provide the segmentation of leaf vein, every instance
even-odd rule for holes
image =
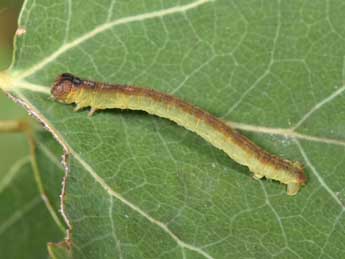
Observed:
[[[202,255],[206,258],[211,259],[213,257],[201,249],[190,244],[186,243],[178,238],[165,224],[160,221],[155,219],[148,214],[140,208],[126,199],[120,194],[116,192],[95,172],[93,168],[76,153],[71,149],[71,153],[76,159],[90,174],[101,186],[108,194],[114,197],[145,218],[150,222],[158,226],[172,238],[180,246],[196,252]]]
[[[188,4],[151,12],[117,19],[107,23],[101,24],[91,31],[62,46],[54,52],[35,65],[19,74],[17,79],[23,79],[28,77],[40,70],[45,66],[55,60],[64,53],[73,48],[103,32],[108,30],[116,26],[124,24],[128,24],[134,22],[157,18],[179,13],[183,13],[187,11],[198,7],[213,0],[198,0]]]

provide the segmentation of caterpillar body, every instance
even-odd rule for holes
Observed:
[[[222,150],[231,158],[240,164],[247,166],[256,179],[266,178],[276,180],[287,185],[287,195],[295,195],[306,182],[303,165],[301,163],[287,160],[271,154],[264,150],[242,135],[221,120],[201,109],[170,95],[147,88],[113,84],[109,84],[87,80],[83,80],[69,73],[64,73],[57,78],[51,90],[52,95],[57,101],[68,104],[75,103],[77,110],[87,107],[92,107],[89,113],[90,117],[97,110],[117,108],[120,109],[141,110],[153,115],[168,119],[199,135],[214,146]]]

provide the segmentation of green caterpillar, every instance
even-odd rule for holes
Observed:
[[[86,80],[81,79],[68,73],[64,73],[57,78],[54,85],[51,90],[52,95],[57,101],[68,104],[76,103],[75,111],[87,107],[92,107],[89,113],[90,117],[96,110],[117,108],[122,109],[141,110],[151,114],[171,120],[199,135],[214,146],[222,150],[231,158],[240,164],[247,166],[249,170],[253,172],[256,179],[264,177],[279,181],[287,185],[287,195],[295,195],[306,182],[306,178],[302,164],[283,159],[267,152],[233,129],[222,121],[207,112],[200,109],[173,96],[150,89],[131,86],[114,85]]]

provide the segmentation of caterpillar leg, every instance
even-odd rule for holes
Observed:
[[[255,173],[253,176],[254,179],[257,180],[262,179],[264,176],[260,174]]]
[[[90,117],[98,110],[95,108],[91,108],[88,114],[89,118]]]
[[[77,103],[73,111],[76,112],[82,109],[82,107],[78,104]]]
[[[300,189],[301,185],[297,183],[288,183],[287,186],[287,194],[291,196],[296,195]]]

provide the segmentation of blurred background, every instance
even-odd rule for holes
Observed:
[[[6,69],[11,62],[13,37],[17,27],[17,19],[21,7],[24,0],[0,0],[0,70]]]
[[[23,1],[24,0],[0,0],[0,71],[5,69],[11,64],[13,45],[13,39],[17,26],[17,20]],[[21,134],[15,133],[0,133],[0,177],[8,172],[8,171],[14,163],[17,160],[28,154],[28,148],[25,137]],[[28,117],[25,111],[11,100],[0,90],[0,120],[7,120],[24,119]]]

